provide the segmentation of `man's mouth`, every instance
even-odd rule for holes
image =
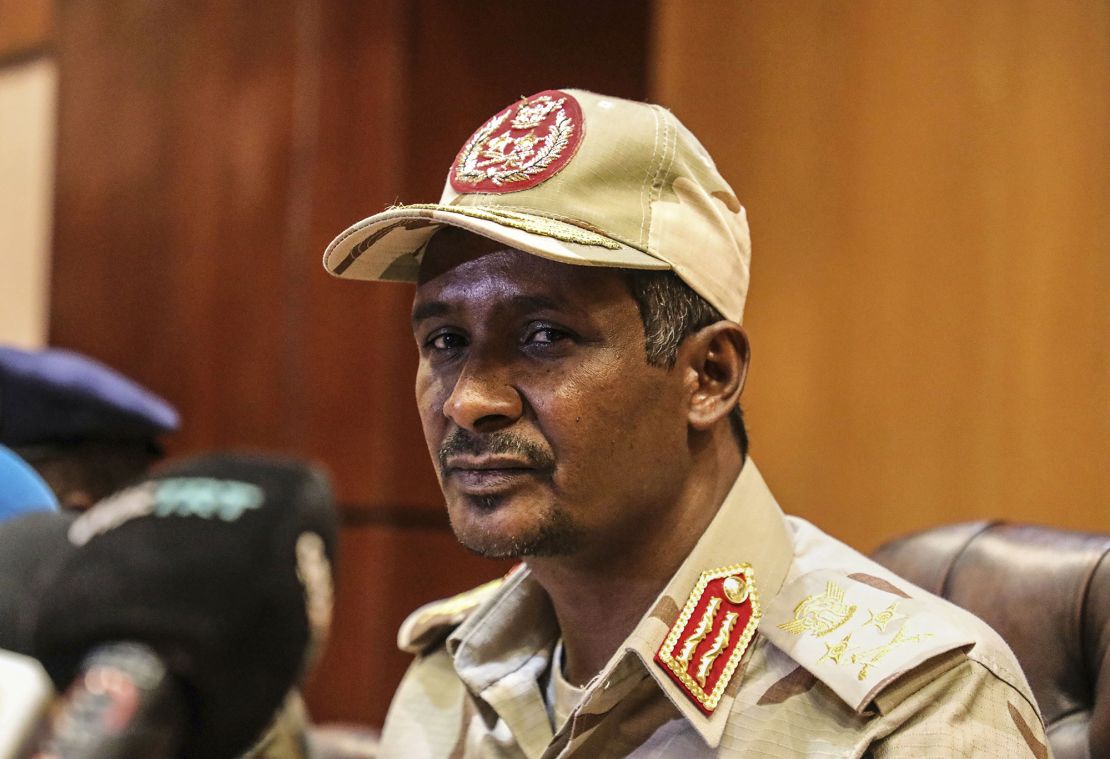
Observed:
[[[496,455],[472,456],[460,455],[448,457],[444,471],[445,479],[452,481],[464,491],[476,495],[497,493],[518,484],[525,479],[535,477],[539,471],[532,462],[518,458]]]
[[[551,479],[555,465],[554,457],[548,448],[505,431],[500,431],[484,436],[461,429],[455,429],[446,438],[436,454],[444,486],[450,485],[469,495],[480,496],[493,496],[505,494],[514,488],[542,479]]]

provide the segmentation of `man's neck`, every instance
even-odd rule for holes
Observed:
[[[644,540],[637,542],[632,550],[615,551],[605,559],[584,563],[573,557],[530,557],[526,562],[551,599],[561,632],[565,653],[565,677],[571,684],[582,685],[599,673],[649,608],[688,555],[717,512],[739,474],[743,462],[738,454],[714,456],[692,470],[686,486],[674,506],[666,512],[666,519],[644,533]]]

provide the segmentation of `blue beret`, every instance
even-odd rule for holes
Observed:
[[[20,446],[91,441],[154,441],[159,435],[179,429],[178,413],[169,403],[105,365],[75,352],[59,349],[28,351],[0,346],[0,444],[16,447]]]
[[[57,500],[50,488],[34,470],[16,454],[0,444],[0,522],[27,513],[37,511],[57,511],[59,507]]]

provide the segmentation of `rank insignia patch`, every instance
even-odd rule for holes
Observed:
[[[715,710],[756,630],[761,614],[752,568],[744,563],[702,573],[682,611],[655,656],[655,660],[680,687],[702,712],[709,715]]]
[[[944,608],[927,599],[907,596],[887,581],[872,584],[830,568],[805,573],[784,587],[767,606],[762,633],[769,642],[800,664],[831,689],[857,712],[861,712],[885,686],[929,658],[972,643],[975,639]]]
[[[823,594],[813,594],[804,599],[795,607],[793,620],[777,625],[782,629],[792,634],[807,632],[819,637],[827,634],[842,626],[855,614],[857,607],[844,602],[844,590],[834,582],[829,581]]]
[[[582,138],[583,132],[582,114],[578,102],[569,94],[555,90],[548,90],[520,100],[492,117],[470,137],[458,155],[450,173],[450,184],[459,193],[483,192],[490,193],[512,192],[532,188],[559,172],[572,157]]]

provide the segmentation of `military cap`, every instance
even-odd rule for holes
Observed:
[[[748,288],[751,247],[746,212],[698,139],[667,108],[573,89],[544,91],[516,101],[487,120],[464,144],[451,167],[439,203],[394,206],[358,222],[339,235],[325,250],[324,267],[334,276],[366,280],[415,281],[426,244],[439,228],[452,225],[532,254],[568,264],[633,269],[670,270],[728,319],[741,322]]]
[[[33,511],[58,511],[58,501],[46,483],[29,464],[8,448],[0,444],[0,523],[8,519]]]
[[[0,443],[13,447],[79,443],[91,441],[154,442],[159,436],[179,429],[178,413],[168,402],[103,364],[76,352],[61,349],[25,350],[0,346]]]

